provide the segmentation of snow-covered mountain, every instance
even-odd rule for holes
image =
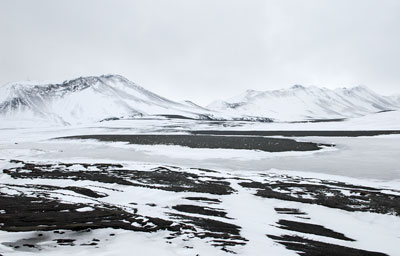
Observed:
[[[389,97],[378,95],[365,87],[343,88],[332,90],[326,88],[295,86],[288,89],[261,92],[250,90],[238,96],[225,101],[216,101],[205,108],[187,100],[181,103],[164,98],[141,87],[119,75],[96,76],[82,77],[58,84],[22,83],[14,83],[0,87],[0,117],[3,123],[8,122],[14,123],[18,126],[35,123],[43,125],[62,124],[80,124],[113,119],[147,116],[154,116],[181,117],[199,119],[237,120],[268,121],[272,118],[278,120],[332,119],[363,116],[368,114],[382,111],[400,109],[400,96],[394,96]]]
[[[379,95],[366,87],[362,86],[351,88],[340,88],[332,90],[325,88],[319,88],[314,86],[306,87],[300,85],[296,85],[288,89],[268,91],[260,91],[248,90],[242,94],[225,101],[221,100],[215,101],[206,107],[210,109],[228,114],[231,113],[270,117],[278,120],[293,121],[312,119],[329,119],[357,117],[382,111],[400,109],[400,98]]]
[[[97,76],[83,77],[72,80],[66,81],[60,84],[35,84],[19,83],[9,84],[0,88],[0,115],[3,120],[21,120],[19,121],[36,120],[64,124],[75,124],[100,121],[107,119],[152,115],[180,115],[191,118],[196,118],[209,117],[211,112],[195,105],[183,104],[166,99],[141,87],[121,76],[115,75],[105,75],[103,76]]]
[[[390,96],[390,99],[399,105],[400,105],[400,94],[398,95],[394,95]]]
[[[210,110],[199,105],[189,100],[184,100],[186,101],[179,102],[190,107],[193,107],[203,109],[205,111],[210,111]]]

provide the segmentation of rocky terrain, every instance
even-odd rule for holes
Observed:
[[[341,214],[354,212],[385,215],[398,218],[400,214],[400,191],[363,186],[328,180],[312,179],[266,172],[262,173],[230,173],[204,169],[188,169],[171,166],[127,166],[122,164],[100,163],[25,162],[18,160],[11,160],[3,171],[0,187],[0,222],[2,231],[24,233],[28,234],[22,239],[15,239],[11,236],[1,243],[2,254],[8,251],[23,252],[56,251],[66,246],[99,248],[108,244],[110,239],[118,239],[118,234],[123,230],[134,232],[156,233],[163,231],[163,242],[184,248],[196,255],[202,254],[198,243],[205,243],[227,254],[235,254],[244,251],[250,240],[244,231],[249,228],[245,226],[246,221],[240,213],[240,208],[249,207],[246,211],[252,211],[251,201],[244,202],[242,197],[248,197],[252,200],[259,201],[272,212],[270,216],[260,214],[255,222],[261,224],[257,228],[264,231],[264,236],[257,239],[271,240],[281,245],[289,251],[298,252],[302,255],[388,255],[382,251],[362,250],[358,244],[359,237],[355,237],[343,227],[340,219],[328,226],[320,223],[320,218],[324,219],[323,214],[316,219],[308,212],[307,208],[330,209]],[[143,193],[150,194],[146,199],[142,197]],[[236,205],[230,204],[236,201]]]

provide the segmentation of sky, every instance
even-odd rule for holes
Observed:
[[[190,100],[205,105],[216,99],[230,98],[248,89],[263,91],[290,87],[295,84],[312,85],[331,88],[364,85],[384,95],[400,93],[400,1],[395,0],[85,0],[0,0],[0,85],[23,80],[59,82],[81,76],[108,74],[119,74],[155,93],[174,100]]]

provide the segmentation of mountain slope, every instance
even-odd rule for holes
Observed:
[[[399,105],[400,105],[400,95],[393,95],[389,97],[390,99]]]
[[[259,91],[248,90],[242,94],[225,101],[220,100],[214,102],[207,106],[207,108],[229,114],[233,113],[257,116],[265,116],[276,119],[289,121],[313,119],[330,119],[356,117],[387,110],[400,109],[400,101],[396,100],[392,97],[388,97],[379,95],[365,87],[361,86],[348,89],[346,88],[340,88],[333,90],[311,86],[307,87],[296,85],[288,89],[261,92]]]
[[[33,119],[44,120],[64,124],[75,124],[99,121],[110,118],[131,117],[135,116],[158,115],[180,115],[192,118],[200,118],[204,115],[210,115],[211,112],[196,106],[190,106],[172,101],[146,90],[121,76],[113,75],[90,77],[83,77],[68,81],[61,84],[46,84],[42,85],[28,84],[10,84],[0,88],[0,115],[5,119],[20,120]]]

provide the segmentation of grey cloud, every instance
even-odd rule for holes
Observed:
[[[222,98],[239,93],[246,89],[266,90],[288,87],[294,84],[314,85],[330,87],[364,85],[382,93],[389,94],[399,92],[400,78],[399,66],[400,52],[400,0],[309,0],[305,1],[291,0],[189,0],[144,0],[140,1],[74,0],[0,0],[0,84],[27,79],[58,81],[84,75],[98,75],[106,73],[121,74],[155,92],[176,100],[189,99],[205,104],[216,98]]]

